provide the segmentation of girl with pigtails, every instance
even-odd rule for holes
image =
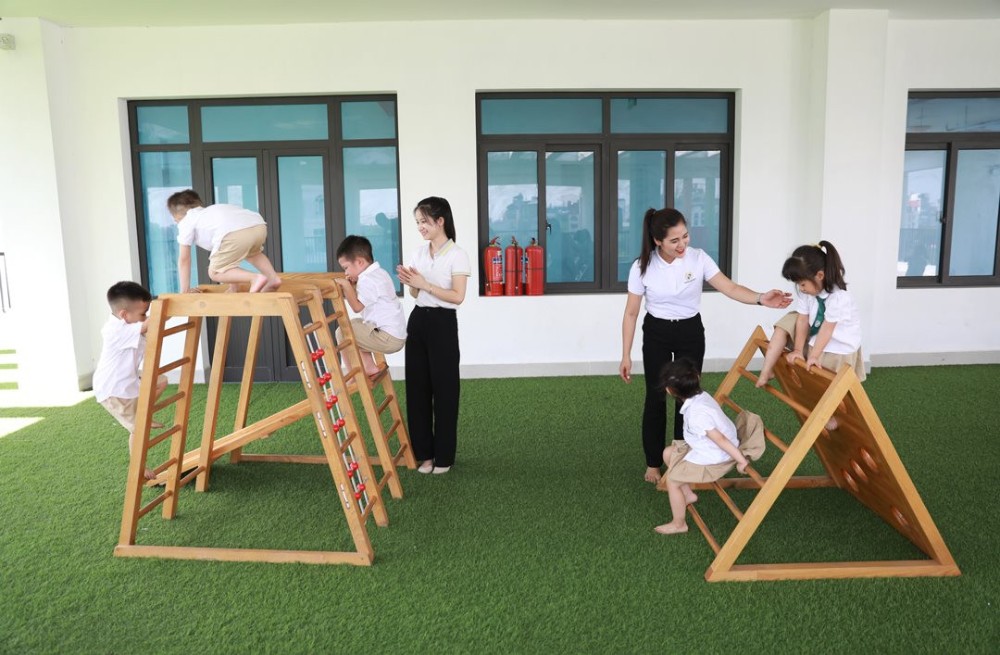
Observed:
[[[704,281],[731,299],[747,304],[779,308],[787,307],[791,302],[791,295],[775,288],[762,294],[737,284],[725,275],[705,251],[689,246],[690,239],[685,218],[676,208],[658,210],[648,209],[643,220],[642,250],[629,273],[627,298],[622,327],[622,358],[619,370],[620,377],[627,383],[631,380],[631,350],[641,304],[645,299],[646,313],[642,326],[642,350],[646,391],[642,423],[643,444],[646,461],[645,481],[656,483],[660,479],[667,429],[666,394],[659,382],[663,368],[667,363],[680,358],[692,360],[700,374],[705,352],[704,329],[699,312]],[[674,440],[683,440],[683,406],[679,402],[675,410],[673,432]]]
[[[788,345],[792,349],[785,355],[790,363],[802,359],[808,369],[817,366],[836,372],[845,364],[851,366],[862,382],[866,376],[861,346],[861,327],[857,307],[847,291],[847,284],[844,278],[845,269],[837,249],[827,240],[814,245],[804,245],[796,248],[783,265],[782,276],[796,285],[797,303],[794,310],[777,322],[765,356],[765,361],[756,385],[763,388],[773,376],[773,367]]]

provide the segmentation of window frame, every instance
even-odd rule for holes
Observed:
[[[998,209],[996,242],[994,246],[994,267],[992,275],[954,276],[948,273],[950,266],[958,156],[960,150],[977,150],[1000,149],[1000,132],[907,132],[905,136],[904,159],[905,152],[934,150],[945,151],[945,175],[941,221],[941,242],[937,274],[933,276],[897,276],[897,288],[951,288],[1000,286],[1000,207]],[[907,100],[916,99],[972,98],[1000,98],[1000,91],[964,91],[911,91],[907,96]],[[897,231],[897,244],[902,226]],[[898,214],[902,215],[902,206]],[[905,185],[905,179],[900,182]]]
[[[533,151],[537,153],[538,211],[538,242],[547,251],[549,234],[546,228],[545,193],[545,152],[593,149],[598,159],[595,164],[594,282],[545,282],[545,294],[620,293],[627,291],[627,281],[617,280],[618,230],[614,227],[617,208],[617,151],[622,150],[666,151],[664,184],[665,207],[674,207],[675,155],[678,150],[720,150],[719,254],[717,263],[724,274],[731,275],[734,200],[733,196],[736,98],[735,92],[624,91],[498,92],[477,92],[475,97],[477,158],[478,255],[489,243],[488,169],[487,162],[488,152]],[[484,135],[482,129],[482,101],[498,99],[602,99],[602,128],[601,133]],[[611,99],[622,98],[656,98],[725,99],[728,104],[726,133],[611,133]],[[485,273],[481,256],[477,257],[480,274],[479,294],[485,293]]]
[[[329,200],[325,208],[328,266],[334,266],[336,248],[346,235],[346,222],[343,149],[351,147],[396,147],[396,197],[401,229],[403,213],[400,191],[398,101],[397,94],[360,94],[356,95],[282,96],[224,98],[153,99],[127,100],[127,110],[136,232],[141,283],[149,288],[149,265],[147,251],[145,221],[145,202],[141,177],[140,154],[147,152],[190,152],[192,188],[207,199],[213,196],[210,192],[211,172],[207,166],[207,153],[226,152],[233,156],[265,150],[275,152],[321,155],[325,156],[324,177]],[[328,139],[204,142],[202,136],[201,108],[210,106],[277,105],[290,104],[327,104]],[[394,138],[344,139],[341,115],[341,103],[360,101],[391,101],[395,103],[394,122]],[[144,106],[179,106],[188,107],[188,143],[158,144],[139,144],[138,108]],[[199,273],[207,281],[207,254],[194,247]],[[262,162],[263,166],[258,172],[259,185],[278,173],[269,170],[267,162]],[[268,234],[275,246],[280,246],[281,234]],[[396,256],[402,262],[402,238],[399,238]],[[277,211],[277,207],[261,206],[261,212]]]

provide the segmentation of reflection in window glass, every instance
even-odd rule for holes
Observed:
[[[481,103],[482,134],[543,134],[600,133],[602,129],[602,101],[598,98],[539,98],[537,99],[485,99]]]
[[[676,151],[675,159],[674,207],[682,213],[687,220],[692,246],[702,249],[715,261],[719,262],[720,232],[720,204],[721,198],[720,151]]]
[[[949,272],[952,276],[992,276],[994,272],[1000,198],[1000,149],[978,150],[959,150],[958,155]]]
[[[203,142],[277,141],[324,140],[328,139],[328,110],[326,104],[294,104],[290,105],[258,105],[206,106],[201,109]]]
[[[259,213],[257,161],[255,157],[227,157],[212,159],[214,198],[213,202],[236,205]]]
[[[621,282],[627,281],[631,265],[640,254],[643,216],[649,208],[661,209],[665,206],[666,153],[662,151],[618,151],[617,204],[617,228],[618,234],[617,259],[617,279]]]
[[[546,255],[546,279],[550,282],[593,282],[595,278],[594,265],[594,239],[595,195],[594,191],[595,157],[592,151],[577,152],[549,152],[545,157],[547,242]]]
[[[965,97],[963,98],[910,98],[908,102],[907,121],[907,133],[939,132],[943,133],[966,132],[1000,132],[1000,97]]]
[[[189,143],[188,106],[175,105],[173,106],[141,106],[137,108],[137,123],[139,143],[144,145],[149,144],[180,144]]]
[[[897,275],[907,277],[936,276],[938,272],[942,226],[943,203],[946,169],[946,150],[910,151],[905,152],[902,208],[897,265]]]
[[[288,272],[320,272],[329,270],[327,262],[326,230],[324,196],[323,160],[321,156],[278,156],[279,214],[281,230],[281,244],[282,270]]]
[[[395,138],[395,101],[369,101],[345,102],[341,104],[342,120],[342,137],[349,140]]]
[[[152,295],[179,292],[179,278],[177,269],[178,246],[176,225],[166,206],[166,201],[171,194],[190,188],[192,184],[190,152],[145,152],[139,154],[140,171],[143,199],[147,264],[149,288]],[[196,257],[192,255],[191,285],[198,284]]]
[[[489,237],[500,236],[501,247],[506,247],[514,236],[523,245],[530,243],[530,238],[538,238],[538,201],[537,156],[535,152],[508,151],[504,152],[489,152],[487,158],[488,211]]]
[[[724,133],[728,131],[728,100],[724,98],[612,98],[611,103],[611,131],[615,133]]]
[[[346,233],[366,237],[371,241],[375,260],[388,272],[395,282],[397,291],[401,289],[394,270],[399,263],[400,213],[399,209],[396,152],[396,147],[366,147],[362,148],[347,148],[343,149]]]

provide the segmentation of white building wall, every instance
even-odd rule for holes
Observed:
[[[962,353],[981,362],[998,360],[1000,333],[971,308],[997,299],[1000,289],[895,289],[895,268],[906,94],[909,88],[1000,88],[1000,69],[985,62],[998,61],[1000,21],[905,22],[889,20],[884,11],[837,11],[809,20],[729,21],[498,21],[173,28],[63,29],[29,20],[4,22],[4,30],[38,34],[46,47],[15,52],[35,63],[21,84],[34,87],[29,101],[0,106],[2,123],[16,111],[41,124],[40,112],[51,113],[54,126],[36,136],[15,129],[14,164],[0,182],[0,199],[16,188],[24,166],[35,167],[49,217],[60,216],[67,245],[66,270],[51,272],[53,285],[71,288],[75,353],[58,359],[73,381],[92,372],[99,350],[99,328],[106,314],[102,294],[115,280],[139,277],[124,111],[124,99],[392,92],[398,99],[400,184],[404,217],[419,198],[433,194],[448,197],[456,213],[458,240],[477,260],[475,92],[509,90],[736,90],[737,98],[733,278],[751,288],[789,287],[779,276],[781,261],[796,244],[828,238],[843,251],[849,279],[866,313],[866,350],[877,364],[935,361],[940,353]],[[533,298],[481,298],[472,293],[460,311],[463,363],[467,375],[614,372],[620,356],[621,293]],[[726,367],[756,323],[770,324],[776,312],[739,305],[712,292],[703,299],[710,369]],[[420,242],[412,222],[402,221],[405,260]],[[71,302],[63,295],[58,311],[69,316]],[[469,287],[478,288],[478,270]],[[638,337],[632,355],[640,358]]]

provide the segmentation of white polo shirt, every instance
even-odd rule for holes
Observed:
[[[824,351],[836,354],[852,354],[860,348],[862,336],[859,312],[853,299],[846,290],[835,287],[833,292],[821,291],[819,295],[825,301],[824,321],[836,323],[830,340]],[[800,293],[796,287],[795,291],[797,301],[795,309],[797,313],[807,315],[811,326],[817,315],[819,306],[815,296]],[[814,344],[817,335],[813,335],[808,341],[810,345]]]
[[[448,241],[437,254],[430,255],[430,241],[418,248],[411,259],[410,266],[414,268],[432,285],[447,290],[452,289],[452,277],[456,275],[470,277],[471,273],[470,261],[466,252],[450,240]],[[416,298],[416,305],[420,307],[437,307],[457,309],[458,305],[440,299],[425,290],[420,290]]]
[[[206,207],[197,207],[189,209],[186,215],[178,224],[178,243],[189,246],[193,244],[214,254],[223,239],[229,233],[266,223],[259,213],[235,205],[217,204]]]
[[[110,397],[126,399],[138,398],[140,382],[139,367],[144,354],[146,339],[141,333],[142,322],[128,323],[112,314],[101,330],[103,344],[98,363],[93,376],[93,388],[96,400],[100,403]]]
[[[358,276],[356,291],[358,299],[364,306],[361,319],[394,337],[401,339],[406,339],[406,322],[401,303],[398,297],[391,277],[377,262],[373,262],[363,271]]]
[[[689,247],[682,257],[675,258],[672,263],[667,263],[656,250],[652,255],[645,276],[641,274],[638,259],[633,263],[628,280],[628,292],[645,297],[646,311],[656,318],[677,320],[690,318],[699,313],[703,282],[707,281],[720,272],[719,268],[711,257],[701,249]]]
[[[684,459],[690,462],[701,465],[711,465],[731,461],[731,457],[706,435],[710,429],[715,429],[721,432],[733,445],[738,446],[739,442],[735,425],[725,414],[719,405],[709,393],[703,392],[684,401],[680,411],[684,419],[684,439],[691,449]]]

